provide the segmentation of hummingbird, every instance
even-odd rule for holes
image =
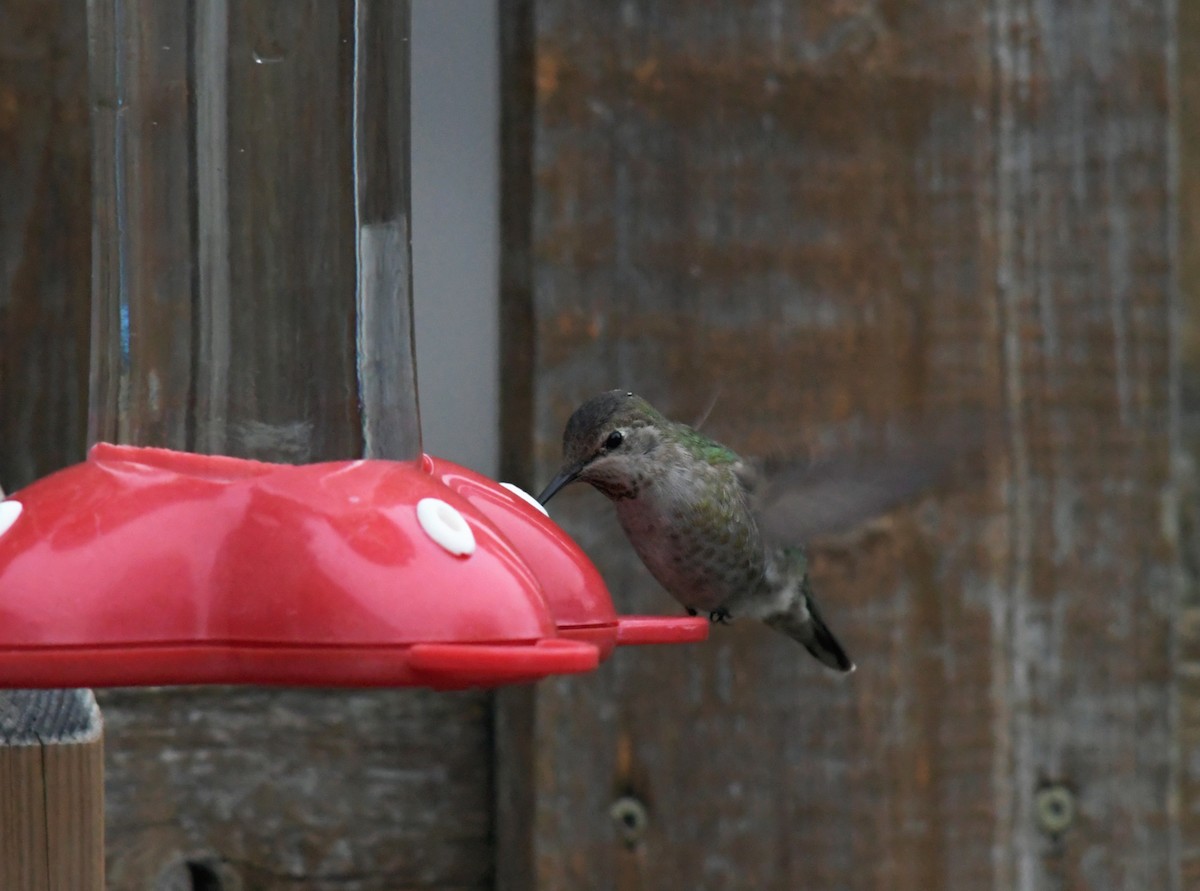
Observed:
[[[934,474],[918,462],[867,466],[845,459],[770,467],[764,462],[748,459],[686,424],[669,420],[641,397],[624,390],[611,390],[587,400],[570,416],[563,437],[563,465],[537,499],[544,506],[562,487],[577,481],[588,483],[612,501],[625,536],[654,578],[693,616],[703,611],[716,624],[741,616],[758,619],[803,645],[819,662],[839,672],[853,672],[855,665],[822,616],[812,589],[805,543],[814,536],[843,530],[891,507],[928,485]]]

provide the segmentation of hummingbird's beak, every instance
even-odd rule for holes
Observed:
[[[584,466],[580,464],[565,468],[556,475],[536,499],[540,504],[544,505],[561,489],[578,478]]]

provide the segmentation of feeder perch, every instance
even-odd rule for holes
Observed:
[[[617,616],[599,574],[569,537],[520,494],[455,465],[426,456],[419,462],[360,460],[294,466],[157,449],[98,444],[84,462],[39,480],[0,503],[0,687],[47,687],[235,683],[335,686],[426,686],[442,689],[515,683],[592,669],[620,643],[700,640],[708,633],[703,620]]]

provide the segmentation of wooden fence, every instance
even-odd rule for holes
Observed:
[[[1197,227],[1200,216],[1200,13],[1194,4],[1155,0],[1044,4],[1028,0],[725,4],[519,0],[503,3],[503,473],[532,487],[552,472],[563,422],[575,404],[599,389],[627,385],[679,418],[697,417],[717,394],[706,430],[748,453],[856,445],[910,416],[979,408],[1002,420],[982,486],[923,502],[816,550],[814,574],[828,614],[860,665],[850,679],[829,676],[787,641],[741,622],[696,647],[622,652],[595,674],[492,695],[215,689],[105,691],[109,887],[146,888],[174,872],[230,887],[596,889],[1176,889],[1200,887],[1200,596],[1200,527],[1194,490],[1200,357]],[[74,3],[6,0],[0,13],[0,477],[9,490],[83,455],[90,261],[89,146],[84,18]],[[554,513],[597,561],[624,612],[676,609],[635,560],[598,495],[565,492]]]

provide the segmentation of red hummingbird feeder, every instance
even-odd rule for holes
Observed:
[[[569,537],[530,498],[449,462],[425,456],[421,462],[364,460],[288,465],[159,449],[98,444],[85,462],[46,477],[0,503],[0,684],[11,687],[42,687],[232,683],[344,686],[425,686],[442,689],[515,683],[594,669],[619,644],[695,641],[708,634],[704,619],[617,616],[599,573]]]

